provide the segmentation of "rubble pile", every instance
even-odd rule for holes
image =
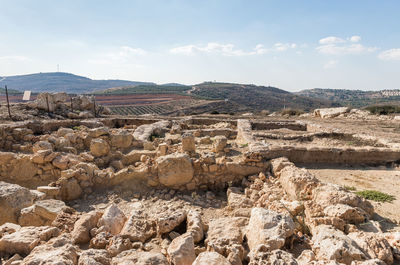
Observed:
[[[267,157],[272,147],[268,142],[260,143],[254,134],[255,130],[274,130],[282,126],[306,133],[307,125],[285,122],[263,124],[248,120],[222,121],[186,119],[172,120],[141,121],[123,126],[108,126],[118,121],[104,120],[65,123],[56,122],[42,126],[32,124],[23,127],[16,125],[0,127],[0,261],[6,264],[171,264],[177,265],[202,264],[252,265],[274,264],[391,264],[400,259],[400,234],[383,231],[374,220],[374,208],[370,202],[341,186],[321,182],[308,171],[298,167],[286,157]]]

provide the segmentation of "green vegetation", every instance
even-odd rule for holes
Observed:
[[[344,188],[345,189],[348,191],[356,191],[356,187],[352,186],[349,186],[345,185]]]
[[[388,194],[373,190],[363,190],[365,191],[360,191],[356,192],[356,194],[366,199],[375,201],[380,202],[391,202],[395,200],[396,198],[393,196]]]
[[[282,115],[297,116],[298,116],[305,113],[303,110],[297,109],[293,109],[289,108],[287,109],[283,109],[281,112]]]
[[[378,105],[374,106],[369,106],[364,109],[368,110],[370,113],[380,115],[385,115],[397,113],[400,113],[400,106],[396,105]]]
[[[131,94],[184,94],[188,90],[192,88],[188,86],[178,85],[139,85],[135,86],[124,87],[109,89],[96,92],[96,94],[116,95]]]

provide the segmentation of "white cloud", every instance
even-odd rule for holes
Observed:
[[[17,56],[13,55],[11,56],[0,56],[0,61],[7,62],[13,61],[22,62],[31,61],[31,59],[27,57],[23,56]]]
[[[346,40],[336,37],[328,37],[320,40],[319,42],[321,45],[316,48],[320,53],[325,54],[337,55],[354,54],[359,54],[373,52],[379,48],[373,47],[368,47],[363,45],[357,42],[361,41],[361,36],[352,36]]]
[[[351,37],[350,38],[349,40],[354,43],[360,42],[361,41],[361,37],[357,35],[355,35]]]
[[[216,54],[226,56],[237,56],[260,55],[265,54],[274,51],[285,51],[289,49],[293,49],[297,47],[297,45],[293,43],[276,43],[272,48],[268,48],[261,44],[256,45],[252,50],[247,51],[240,49],[238,49],[232,44],[209,43],[206,45],[189,45],[177,47],[170,49],[170,52],[174,54],[190,55],[201,54],[201,53],[208,54]]]
[[[391,49],[381,52],[378,56],[379,59],[384,60],[400,60],[400,48],[396,49]]]
[[[142,56],[147,54],[148,53],[144,50],[140,48],[134,48],[127,46],[122,46],[115,51],[104,53],[99,55],[93,59],[89,60],[90,63],[101,64],[122,63],[126,63],[130,61],[134,58],[138,56]]]
[[[297,47],[298,46],[294,43],[276,43],[274,46],[277,51],[285,51],[289,49],[293,49]]]
[[[331,60],[329,61],[325,64],[324,64],[323,68],[326,69],[328,69],[335,68],[338,63],[338,61],[336,60]]]
[[[338,37],[332,36],[328,36],[330,37],[323,38],[319,40],[319,43],[323,45],[332,44],[342,43],[347,42],[343,39]]]
[[[176,54],[192,55],[200,53],[212,53],[219,54],[227,56],[238,56],[247,55],[251,54],[240,49],[236,49],[233,44],[208,43],[208,44],[204,46],[198,45],[190,45],[178,47],[171,49],[170,52]],[[255,47],[259,49],[259,50],[263,49],[263,47],[258,45]]]
[[[352,54],[358,54],[372,52],[376,51],[378,49],[375,47],[367,47],[360,44],[340,45],[340,46],[332,44],[328,44],[330,45],[324,45],[317,47],[317,49],[320,53],[327,54],[335,55]]]

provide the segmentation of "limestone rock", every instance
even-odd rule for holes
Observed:
[[[126,148],[130,147],[133,139],[133,135],[127,131],[119,131],[119,132],[111,134],[111,145],[112,147],[121,148]]]
[[[313,242],[313,250],[316,255],[317,259],[328,260],[334,260],[341,263],[350,264],[355,260],[365,260],[366,256],[354,241],[349,237],[345,235],[342,231],[334,229],[333,227],[325,225],[321,225],[316,227],[314,231]]]
[[[119,234],[122,229],[124,225],[127,218],[126,217],[124,213],[120,210],[116,204],[112,204],[108,207],[107,207],[104,213],[98,222],[98,227],[104,226],[106,231],[114,235]]]
[[[289,215],[282,214],[262,208],[252,208],[251,215],[246,235],[248,243],[250,250],[256,249],[260,244],[264,245],[269,248],[269,251],[275,250],[280,248],[284,246],[286,238],[292,235],[294,232],[295,225],[294,225],[293,221]]]
[[[348,233],[348,237],[355,241],[358,246],[372,259],[378,259],[383,261],[389,265],[393,263],[393,255],[392,250],[390,245],[382,233],[370,233],[358,232]]]
[[[17,224],[11,223],[4,223],[4,224],[0,226],[0,238],[4,235],[10,234],[15,232],[22,228],[21,227],[21,226]]]
[[[334,205],[331,205],[325,208],[323,213],[327,216],[333,217],[337,217],[343,220],[347,223],[356,224],[362,223],[368,220],[369,216],[365,211],[359,208],[355,208],[348,205],[342,204],[338,204]]]
[[[90,249],[83,251],[80,255],[78,265],[109,265],[111,262],[111,257],[107,251],[102,249]]]
[[[91,211],[91,212],[85,214],[81,216],[75,224],[73,230],[71,234],[72,238],[72,240],[75,244],[79,244],[88,243],[90,240],[90,230],[96,227],[97,224],[102,215],[100,212],[95,211]]]
[[[107,250],[113,257],[116,256],[122,252],[127,250],[132,249],[132,244],[130,240],[131,239],[120,237],[122,236],[118,235],[110,238],[106,247]]]
[[[156,222],[157,234],[160,235],[162,234],[171,232],[172,230],[178,226],[185,220],[187,215],[186,211],[182,210],[178,210],[173,212],[168,211],[161,214],[156,217]]]
[[[59,200],[50,199],[48,200],[43,200],[35,202],[35,204],[29,207],[22,209],[18,221],[21,226],[43,226],[50,225],[54,221],[57,216],[66,206],[64,202]]]
[[[90,151],[93,156],[98,157],[104,156],[108,154],[110,150],[110,146],[108,144],[105,140],[98,138],[100,139],[92,139],[91,143],[90,144]]]
[[[97,138],[104,135],[109,135],[109,128],[105,127],[100,127],[96,128],[90,129],[88,133],[89,133],[89,137],[93,138]]]
[[[27,265],[48,264],[71,265],[76,265],[78,261],[78,250],[76,246],[72,245],[70,241],[63,237],[59,238],[56,238],[50,241],[46,244],[35,247],[31,253],[24,259],[22,264]]]
[[[225,148],[227,145],[227,138],[224,136],[217,136],[214,138],[213,145],[213,151],[217,153],[219,152],[223,152]]]
[[[195,137],[191,134],[187,133],[183,135],[182,136],[182,150],[185,152],[195,152],[196,149],[195,144]]]
[[[342,114],[348,113],[350,110],[350,108],[346,107],[339,107],[337,108],[329,108],[315,109],[314,112],[314,116],[322,118],[333,118],[338,116]]]
[[[151,220],[135,209],[131,214],[121,231],[120,235],[128,238],[133,242],[139,241],[143,243],[156,234],[155,222]]]
[[[33,163],[28,155],[22,155],[24,156],[20,156],[20,158],[9,174],[9,177],[18,181],[19,182],[31,181],[33,177],[37,174],[38,170],[38,167]]]
[[[66,178],[60,178],[57,182],[60,187],[60,195],[62,200],[67,201],[74,200],[80,197],[82,193],[82,189],[78,183],[78,181],[74,178],[64,179]]]
[[[122,265],[120,264],[126,265],[130,264],[141,265],[167,265],[169,264],[165,256],[160,253],[154,252],[140,252],[136,250],[128,250],[121,253],[112,259],[111,265]]]
[[[191,265],[194,261],[196,258],[194,247],[194,243],[193,238],[190,234],[184,234],[172,240],[171,244],[169,246],[167,251],[168,255],[168,259],[172,264],[179,265]]]
[[[231,265],[231,264],[225,257],[220,254],[216,252],[203,252],[199,254],[196,259],[192,265]]]
[[[133,135],[135,140],[144,141],[152,140],[149,138],[153,135],[161,136],[165,134],[165,132],[169,129],[167,128],[170,124],[170,122],[166,120],[162,120],[164,121],[159,121],[152,124],[145,124],[140,126],[136,128]]]
[[[294,166],[287,166],[280,170],[279,174],[280,182],[283,188],[292,200],[302,200],[310,198],[313,189],[318,185],[319,181],[310,173],[307,170],[298,168]]]
[[[191,234],[195,243],[199,242],[203,239],[204,235],[204,230],[205,226],[202,220],[200,213],[192,210],[188,212],[187,219],[187,233]]]
[[[11,254],[17,253],[22,255],[26,255],[30,253],[41,241],[46,241],[53,237],[57,236],[60,232],[58,228],[46,226],[37,227],[29,226],[27,227],[23,227],[17,231],[13,233],[3,236],[0,240],[0,252]]]
[[[293,255],[285,251],[278,249],[271,251],[269,250],[269,246],[262,245],[258,245],[256,249],[252,250],[249,255],[250,259],[249,265],[275,265],[279,264],[286,265],[296,265],[298,264],[296,260],[293,256]]]
[[[244,230],[248,220],[247,218],[237,217],[232,218],[227,217],[221,218],[210,221],[206,240],[205,238],[205,243],[208,251],[214,251],[224,256],[233,264],[242,264],[241,262],[244,256],[244,250],[242,245],[244,236],[243,230]]]
[[[38,153],[36,152],[43,150],[48,150],[52,151],[53,149],[52,144],[47,141],[39,141],[34,144],[32,148],[34,153]]]
[[[39,192],[43,192],[45,195],[45,199],[58,199],[60,197],[60,193],[61,189],[60,187],[40,186],[36,188]]]
[[[6,222],[17,223],[19,214],[21,209],[29,206],[33,204],[34,199],[31,193],[28,189],[15,184],[11,184],[1,181],[0,182],[0,226]]]
[[[192,162],[189,156],[185,154],[172,154],[164,156],[157,158],[158,171],[158,175],[160,183],[168,187],[175,187],[187,184],[192,180],[194,174],[194,170],[192,164]]]

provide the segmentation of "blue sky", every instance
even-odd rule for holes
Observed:
[[[243,0],[203,0],[199,1],[157,0],[128,1],[80,0],[0,0],[0,76],[56,71],[58,63],[61,71],[82,75],[98,79],[124,79],[162,83],[173,82],[193,84],[211,80],[275,86],[290,91],[319,87],[353,89],[389,89],[400,88],[400,1],[394,0],[277,0],[273,1]]]

